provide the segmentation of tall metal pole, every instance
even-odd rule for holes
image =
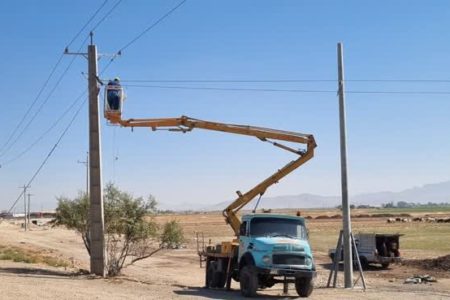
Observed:
[[[89,152],[87,152],[86,155],[86,196],[90,195],[89,194]]]
[[[77,162],[81,164],[84,164],[86,168],[86,186],[85,190],[86,192],[86,196],[89,195],[89,152],[86,152],[86,159],[87,160],[83,161],[78,160]]]
[[[31,213],[31,198],[32,194],[28,193],[28,206],[27,213],[28,221],[28,225],[30,225]]]
[[[341,165],[341,179],[342,199],[343,221],[343,239],[344,261],[344,280],[345,288],[351,288],[353,285],[353,276],[352,253],[351,240],[350,236],[351,232],[351,227],[350,210],[348,198],[347,166],[346,132],[346,121],[344,88],[344,74],[343,51],[343,47],[342,43],[338,43],[337,47],[338,63],[338,78],[339,108],[340,130],[340,143]]]
[[[89,136],[90,188],[89,187],[90,205],[89,217],[90,223],[90,272],[101,276],[105,276],[105,256],[104,233],[104,220],[102,186],[101,163],[100,125],[99,118],[99,101],[98,97],[99,89],[97,79],[97,51],[96,46],[92,44],[92,32],[91,35],[91,45],[88,46],[88,61],[89,65],[88,69],[89,77]]]
[[[23,188],[24,205],[24,230],[27,231],[27,201],[26,194],[27,186],[25,185],[22,187],[19,188]]]

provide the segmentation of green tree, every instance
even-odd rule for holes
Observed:
[[[89,205],[89,201],[87,196],[84,192],[84,194],[79,194],[74,200],[64,197],[57,197],[58,205],[56,209],[56,217],[52,222],[54,226],[62,225],[69,229],[77,231],[81,236],[86,249],[90,256],[90,250],[89,227],[88,221]]]
[[[123,267],[148,257],[165,248],[173,248],[183,242],[183,233],[179,224],[175,221],[168,222],[163,227],[162,234],[154,219],[157,203],[152,195],[145,199],[141,197],[135,198],[130,194],[120,190],[112,184],[108,184],[104,191],[105,240],[107,256],[107,270],[109,277],[119,274]],[[56,210],[55,226],[63,226],[77,231],[81,236],[88,253],[90,253],[89,224],[88,220],[89,202],[86,195],[81,194],[74,199],[70,199],[62,197],[58,198],[58,206]]]
[[[393,204],[395,203],[391,201],[391,202],[383,204],[382,205],[383,208],[393,208],[397,207]]]
[[[161,240],[161,246],[164,248],[174,249],[179,247],[182,242],[183,244],[184,238],[184,234],[182,228],[179,223],[175,220],[173,220],[168,222],[164,225],[160,240]]]

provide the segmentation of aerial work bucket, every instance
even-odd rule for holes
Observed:
[[[112,119],[112,118],[116,119],[121,117],[122,103],[125,97],[124,96],[123,87],[121,86],[118,77],[116,79],[109,81],[105,88],[105,93],[104,114],[107,119]]]

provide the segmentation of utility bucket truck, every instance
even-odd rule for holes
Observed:
[[[126,127],[145,127],[154,130],[162,129],[185,133],[197,128],[202,129],[255,137],[261,141],[295,154],[296,158],[267,178],[245,193],[237,192],[238,197],[223,211],[224,220],[233,228],[236,238],[231,241],[224,241],[217,245],[204,248],[199,253],[206,262],[205,284],[207,288],[225,288],[230,289],[232,279],[240,283],[240,289],[243,296],[250,297],[255,296],[258,289],[268,288],[277,283],[283,283],[285,293],[289,282],[293,282],[300,297],[307,297],[313,292],[313,280],[316,275],[315,265],[311,248],[309,242],[305,221],[302,217],[274,214],[262,214],[252,213],[244,215],[240,218],[237,213],[246,205],[256,197],[261,197],[269,187],[277,182],[312,158],[316,144],[313,135],[253,126],[221,123],[201,120],[184,116],[177,118],[139,119],[121,119],[123,97],[120,102],[116,109],[109,105],[105,105],[105,117],[111,124]],[[303,149],[293,148],[278,141],[303,144]],[[124,95],[122,89],[119,94]]]

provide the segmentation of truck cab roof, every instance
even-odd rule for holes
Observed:
[[[279,214],[263,213],[249,213],[251,214],[246,214],[242,216],[242,221],[248,221],[255,218],[273,218],[284,219],[301,220],[303,223],[305,218],[296,216]]]

